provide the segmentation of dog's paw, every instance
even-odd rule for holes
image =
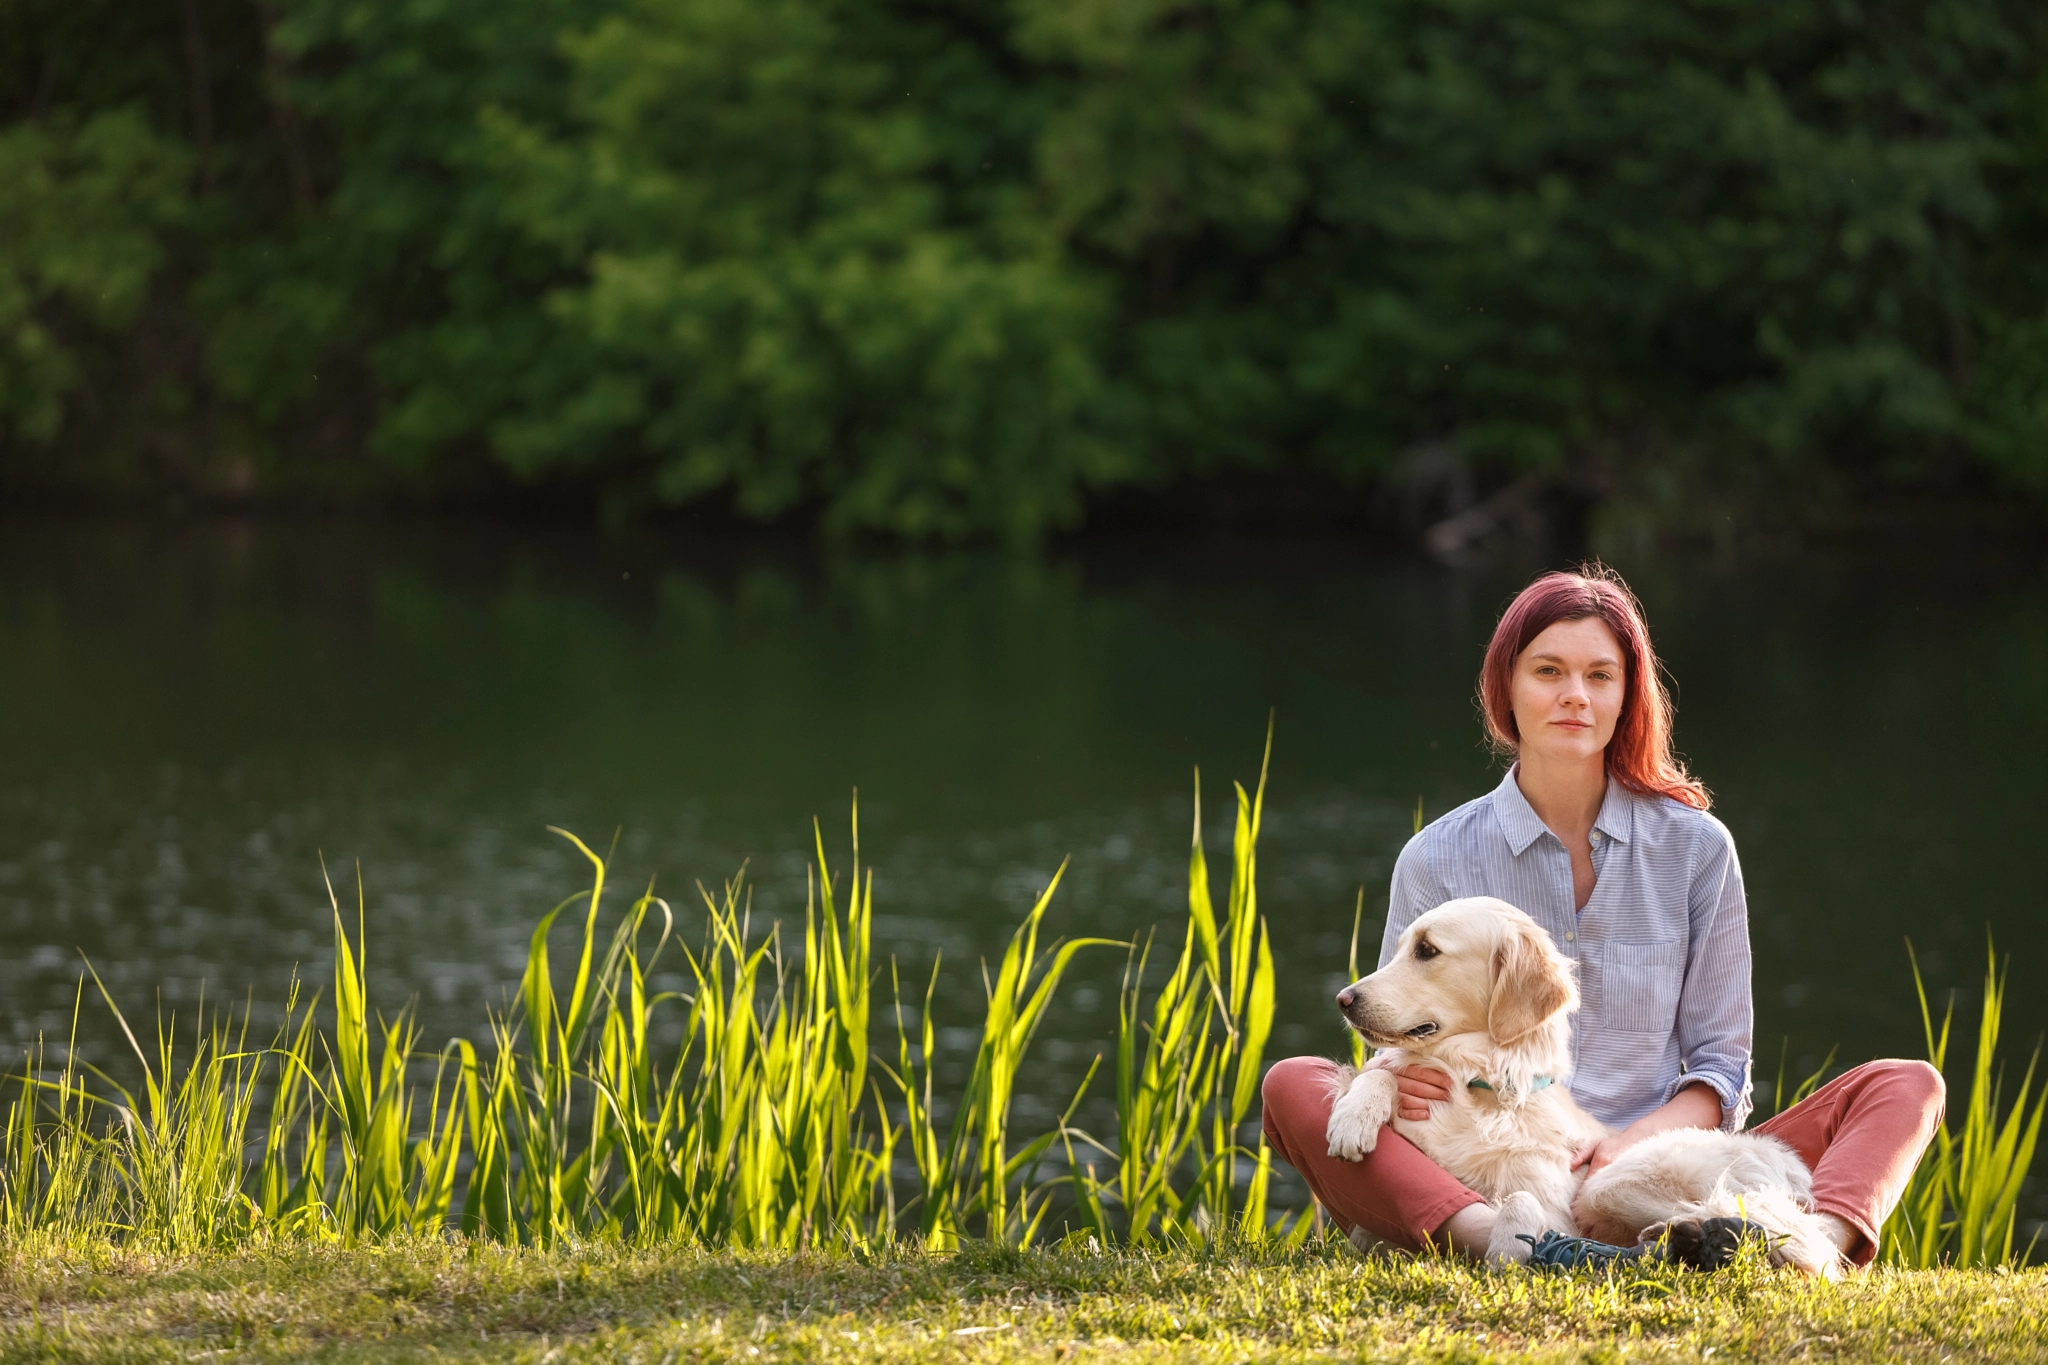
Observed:
[[[1384,1070],[1361,1072],[1335,1101],[1326,1130],[1329,1154],[1340,1159],[1356,1161],[1375,1150],[1380,1129],[1392,1118],[1398,1084],[1392,1073]]]

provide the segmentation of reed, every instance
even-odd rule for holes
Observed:
[[[88,1091],[76,1063],[75,1046],[67,1046],[65,1064],[51,1077],[40,1044],[9,1107],[5,1132],[6,1156],[0,1163],[0,1235],[16,1246],[31,1243],[41,1234],[87,1230],[100,1231],[112,1227],[116,1192],[102,1139],[95,1136],[94,1112],[99,1102]],[[77,1019],[83,994],[83,980],[74,1001],[72,1041],[75,1045]]]
[[[984,975],[986,1010],[972,1073],[944,1140],[933,1123],[931,989],[927,988],[918,1051],[914,1055],[899,1021],[899,1087],[905,1101],[906,1121],[923,1186],[918,1226],[927,1244],[940,1249],[957,1246],[977,1214],[987,1240],[1017,1247],[1033,1242],[1050,1202],[1051,1185],[1034,1183],[1042,1157],[1069,1133],[1067,1123],[1096,1071],[1092,1066],[1058,1127],[1011,1151],[1009,1118],[1017,1077],[1031,1038],[1043,1020],[1060,980],[1079,951],[1094,946],[1125,947],[1115,940],[1080,938],[1056,945],[1043,957],[1039,940],[1043,918],[1065,869],[1063,864],[1012,936],[994,978]]]
[[[681,1237],[719,1245],[784,1249],[817,1244],[864,1246],[893,1237],[895,1208],[889,1177],[897,1131],[868,1076],[871,890],[858,863],[857,854],[843,912],[820,845],[800,956],[786,957],[780,924],[754,936],[743,874],[715,896],[699,887],[705,913],[704,939],[694,950],[677,944],[672,910],[649,889],[626,910],[601,958],[596,953],[606,860],[563,831],[594,867],[592,890],[550,912],[532,936],[517,1016],[493,1021],[496,1061],[486,1076],[462,1053],[469,1139],[475,1156],[460,1223],[470,1234],[549,1245],[598,1235],[647,1241]],[[559,916],[581,900],[585,904],[571,990],[565,1003],[555,990],[548,940]],[[671,945],[680,953],[692,990],[650,995],[647,982]],[[658,1057],[656,1013],[679,1013],[681,1039],[668,1059]],[[660,927],[650,951],[641,947],[658,914]]]
[[[1121,992],[1116,1060],[1118,1129],[1114,1146],[1074,1129],[1066,1133],[1069,1183],[1086,1223],[1104,1240],[1120,1233],[1135,1246],[1166,1242],[1208,1246],[1236,1237],[1262,1241],[1282,1230],[1267,1225],[1271,1154],[1262,1134],[1248,1146],[1241,1131],[1257,1092],[1274,1011],[1274,974],[1268,929],[1257,908],[1256,853],[1272,739],[1270,724],[1257,787],[1250,793],[1237,783],[1230,886],[1221,920],[1216,914],[1203,842],[1198,771],[1188,882],[1189,915],[1174,966],[1146,1004],[1144,983],[1156,935],[1134,947]],[[1072,1144],[1077,1140],[1116,1170],[1112,1178],[1099,1177],[1096,1160],[1083,1160]],[[1120,1214],[1121,1228],[1112,1226],[1112,1209]]]
[[[99,1089],[92,1088],[72,1046],[55,1076],[36,1065],[25,1070],[7,1115],[5,1160],[0,1162],[0,1229],[12,1239],[85,1235],[118,1238],[167,1251],[219,1247],[236,1243],[254,1223],[254,1207],[243,1190],[245,1149],[264,1051],[246,1046],[246,1022],[198,1009],[188,1055],[180,1054],[177,1022],[159,1017],[154,1058],[145,1051],[96,974],[87,970],[142,1067],[142,1084],[134,1091],[95,1071]],[[82,987],[74,1005],[73,1042]]]
[[[1882,1230],[1880,1256],[1885,1262],[1910,1268],[2012,1266],[2029,1258],[2034,1244],[2017,1245],[2017,1199],[2031,1169],[2048,1095],[2048,1086],[2035,1096],[2033,1087],[2041,1050],[2038,1044],[2008,1105],[2004,1100],[2004,1063],[1998,1056],[2007,971],[1987,939],[1987,961],[1974,1057],[1959,1129],[1945,1116],[1898,1206]],[[1907,942],[1930,1062],[1938,1071],[1945,1068],[1954,1015],[1954,997],[1947,1002],[1939,1030],[1935,1027],[1917,957]]]

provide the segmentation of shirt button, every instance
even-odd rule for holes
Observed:
[[[1602,836],[1600,831],[1596,829],[1589,834],[1590,842],[1597,843],[1601,840]]]
[[[1575,932],[1568,931],[1566,935],[1565,935],[1567,942],[1575,942]]]

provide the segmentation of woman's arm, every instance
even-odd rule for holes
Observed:
[[[1408,925],[1425,912],[1450,899],[1431,868],[1426,842],[1432,838],[1430,829],[1426,828],[1407,841],[1398,856],[1390,881],[1388,908],[1377,965],[1384,968],[1392,958]]]
[[[1720,1112],[1704,1126],[1739,1132],[1751,1109],[1750,1082],[1753,1013],[1751,991],[1752,968],[1743,877],[1732,839],[1723,825],[1709,817],[1702,822],[1702,843],[1689,899],[1690,936],[1687,965],[1676,1016],[1675,1035],[1684,1072],[1670,1084],[1669,1098],[1676,1098],[1686,1088],[1708,1087],[1719,1096]]]

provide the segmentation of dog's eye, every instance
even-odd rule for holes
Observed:
[[[1415,957],[1421,961],[1428,961],[1440,955],[1440,951],[1426,940],[1418,941],[1415,950]]]

